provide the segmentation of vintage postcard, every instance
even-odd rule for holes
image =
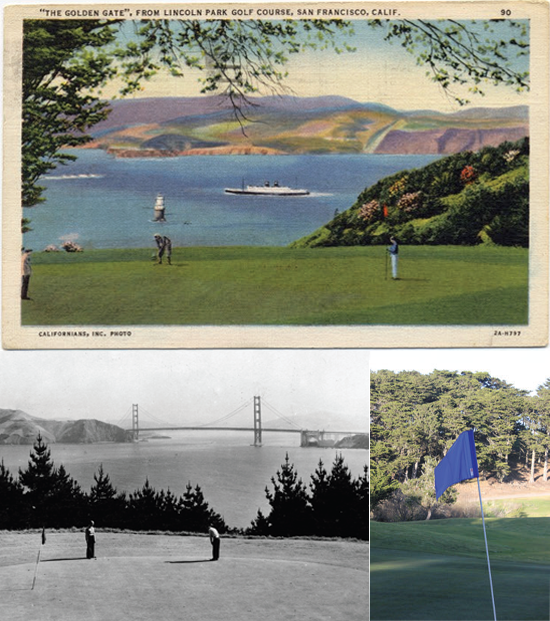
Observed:
[[[111,3],[8,5],[4,11],[3,346],[7,349],[122,348],[332,348],[545,346],[548,338],[548,91],[549,11],[547,2],[344,2],[115,4]]]

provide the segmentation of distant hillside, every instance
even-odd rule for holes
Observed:
[[[369,436],[366,434],[356,434],[351,436],[347,436],[340,440],[335,443],[335,448],[367,449],[369,449]]]
[[[322,411],[306,414],[295,414],[286,417],[291,421],[294,427],[301,429],[331,431],[355,431],[359,432],[368,428],[368,419],[366,414],[363,422],[357,420],[357,416],[352,416],[345,413],[338,413]],[[267,428],[292,428],[289,423],[279,418],[263,420],[262,425]]]
[[[469,151],[445,157],[423,168],[400,172],[381,180],[361,193],[354,205],[311,234],[293,243],[291,248],[387,244],[391,234],[402,244],[476,245],[481,243],[525,247],[529,246],[529,140],[525,138],[515,143],[504,142],[496,148],[486,147],[476,152]]]
[[[56,442],[54,434],[41,425],[42,421],[27,414],[19,410],[12,410],[0,409],[0,444],[33,444],[39,432],[47,443]]]
[[[219,96],[206,97],[137,99],[111,101],[112,112],[107,119],[94,126],[91,133],[94,139],[87,147],[104,149],[119,157],[136,157],[143,150],[142,156],[155,157],[182,155],[267,153],[271,154],[376,153],[380,154],[413,153],[445,154],[497,145],[506,140],[514,141],[528,135],[528,108],[524,106],[505,108],[475,108],[450,114],[430,111],[399,111],[387,106],[374,103],[363,104],[344,97],[258,97],[246,112],[247,119],[240,125],[227,101]]]
[[[102,442],[128,442],[132,441],[131,433],[113,425],[94,420],[60,421],[42,419],[31,416],[19,410],[12,410],[0,409],[0,444],[33,444],[39,433],[47,443],[69,443],[74,444]]]

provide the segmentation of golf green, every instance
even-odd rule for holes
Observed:
[[[528,249],[489,247],[424,246],[401,248],[398,279],[392,280],[385,247],[346,247],[311,249],[267,248],[261,247],[175,248],[171,264],[156,265],[151,249],[95,250],[80,253],[38,253],[33,258],[34,269],[30,285],[31,300],[23,303],[22,325],[422,325],[520,325],[528,323]]]
[[[393,524],[371,523],[371,620],[378,620],[488,620],[493,619],[493,612],[488,568],[481,519],[450,519],[437,521]],[[486,520],[492,578],[497,618],[501,620],[547,620],[550,607],[549,572],[550,568],[550,551],[547,544],[550,533],[550,520],[546,518],[495,518]]]

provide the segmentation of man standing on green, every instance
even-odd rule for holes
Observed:
[[[22,248],[22,256],[21,260],[22,272],[21,299],[24,300],[28,300],[32,299],[28,296],[28,291],[30,278],[32,273],[31,262],[31,256],[32,250]]]
[[[392,245],[387,248],[387,251],[390,253],[392,269],[392,279],[398,279],[398,257],[399,247],[396,240],[393,236],[389,238]]]
[[[212,547],[212,555],[213,553],[212,560],[216,562],[219,558],[220,544],[220,537],[219,533],[215,527],[211,526],[209,528],[209,536]]]

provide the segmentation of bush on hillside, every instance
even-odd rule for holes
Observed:
[[[402,244],[443,244],[476,245],[482,243],[492,243],[509,246],[528,246],[529,208],[529,183],[528,179],[529,139],[525,138],[515,143],[505,142],[497,147],[487,147],[476,153],[465,152],[446,157],[419,169],[400,172],[380,180],[363,191],[351,208],[337,215],[328,223],[310,235],[293,243],[291,247],[306,247],[386,244],[394,234]]]

